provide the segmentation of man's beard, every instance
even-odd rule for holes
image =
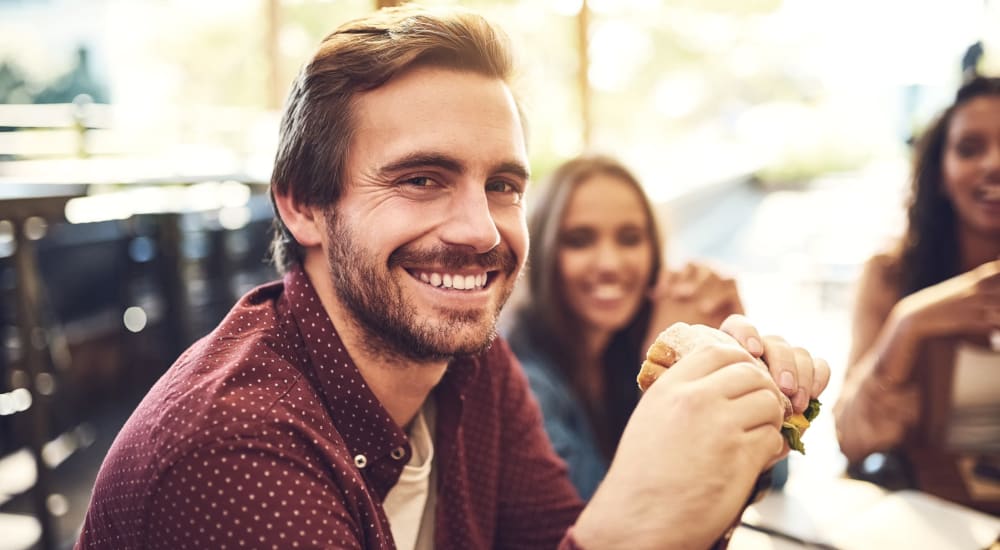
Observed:
[[[383,270],[372,260],[375,256],[358,247],[351,231],[331,212],[326,214],[331,244],[327,257],[335,292],[366,336],[365,344],[375,353],[395,355],[422,362],[449,360],[456,355],[474,355],[486,350],[496,337],[496,323],[499,312],[512,292],[519,261],[507,245],[497,247],[484,254],[469,253],[457,247],[439,247],[433,250],[410,250],[405,247],[394,250]],[[419,315],[414,305],[405,298],[401,285],[389,274],[392,267],[403,265],[432,265],[441,270],[455,270],[476,266],[506,275],[506,283],[495,311],[467,310],[437,310],[436,315],[429,317]],[[457,338],[467,325],[482,324],[481,333],[471,338]]]

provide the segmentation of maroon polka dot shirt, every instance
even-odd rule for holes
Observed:
[[[282,281],[259,287],[243,297],[217,329],[188,349],[154,386],[120,432],[101,467],[77,549],[394,548],[392,537],[381,503],[412,454],[405,433],[391,419],[358,372],[304,272],[294,269]],[[435,542],[437,548],[549,548],[573,546],[565,534],[583,506],[543,430],[539,409],[529,392],[527,382],[506,344],[500,340],[481,356],[454,361],[433,394],[438,409],[435,448],[438,472]]]

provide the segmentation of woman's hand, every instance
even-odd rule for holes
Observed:
[[[690,324],[702,324],[718,328],[729,315],[745,313],[734,278],[722,275],[705,264],[690,262],[678,270],[663,270],[655,286],[648,293],[653,305],[649,331],[652,338],[646,338],[649,343],[660,332],[675,322],[681,321]]]
[[[881,380],[874,373],[861,384],[845,385],[833,410],[840,448],[850,462],[858,462],[872,452],[893,448],[901,442],[906,434],[919,419],[920,411],[920,396],[918,387],[911,384],[896,386]]]
[[[913,332],[919,338],[954,335],[984,335],[1000,328],[1000,259],[983,264],[969,271],[910,295],[899,302],[891,315],[899,319],[899,329]]]

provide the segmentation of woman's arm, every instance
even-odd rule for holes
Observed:
[[[842,451],[852,463],[872,452],[893,447],[901,441],[906,432],[915,422],[919,413],[919,401],[916,389],[907,384],[909,372],[915,359],[918,342],[913,331],[906,328],[912,321],[897,308],[898,294],[889,275],[892,260],[882,254],[874,257],[867,262],[860,278],[852,322],[853,336],[844,383],[834,410],[838,439]]]
[[[854,320],[854,344],[851,351],[845,383],[835,409],[840,447],[849,460],[855,461],[872,452],[892,447],[900,442],[907,429],[915,423],[919,415],[918,391],[910,385],[911,374],[922,342],[931,338],[956,335],[985,335],[1000,328],[1000,260],[991,261],[894,302],[898,292],[888,275],[891,263],[885,256],[877,256],[867,263],[861,279]]]

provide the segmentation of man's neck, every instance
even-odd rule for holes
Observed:
[[[405,429],[420,410],[430,393],[443,376],[448,365],[447,361],[422,363],[390,353],[379,351],[369,344],[374,338],[359,326],[336,296],[327,264],[320,255],[309,255],[304,262],[304,269],[315,289],[323,306],[333,323],[339,337],[367,384],[398,426]]]

